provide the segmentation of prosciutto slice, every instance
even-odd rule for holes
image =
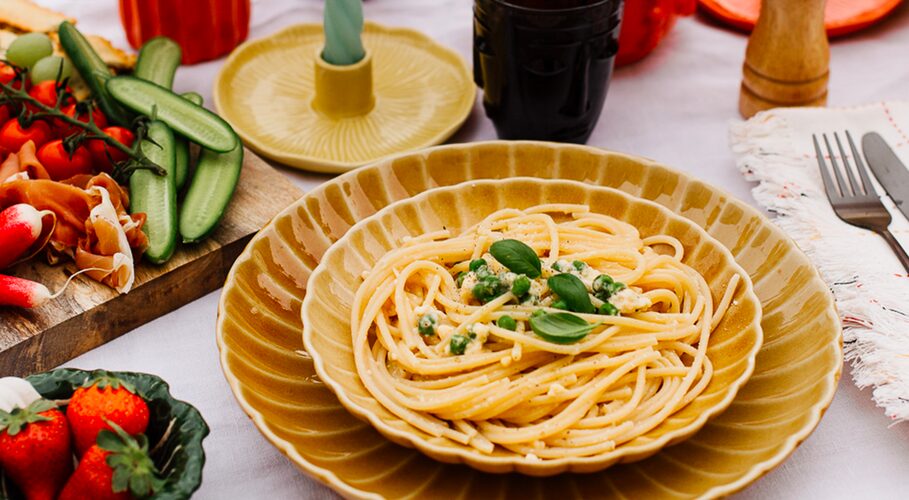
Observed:
[[[29,142],[17,153],[11,154],[0,166],[0,209],[19,203],[26,203],[39,210],[49,210],[56,215],[57,221],[48,246],[48,259],[52,264],[63,258],[71,258],[79,269],[101,269],[86,272],[90,277],[106,284],[122,293],[127,293],[133,285],[135,276],[135,261],[144,251],[148,243],[147,237],[141,230],[145,222],[145,214],[128,214],[129,199],[127,192],[106,174],[76,176],[61,182],[52,181],[35,157],[33,144]]]

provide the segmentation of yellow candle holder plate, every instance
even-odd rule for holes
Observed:
[[[439,144],[449,138],[467,119],[475,102],[476,91],[468,65],[459,55],[414,30],[386,27],[366,21],[362,35],[368,58],[353,66],[333,66],[322,61],[319,55],[324,44],[323,28],[315,24],[294,25],[268,37],[244,43],[232,53],[221,70],[214,87],[214,102],[219,112],[234,128],[248,146],[259,154],[289,166],[317,172],[341,173],[389,155]],[[337,94],[323,95],[334,91],[346,93],[352,100],[370,103],[359,114],[318,104],[345,103]],[[371,88],[373,96],[363,96]],[[316,96],[317,85],[323,94]]]

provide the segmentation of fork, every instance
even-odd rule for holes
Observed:
[[[834,177],[830,175],[816,134],[812,135],[818,163],[827,196],[837,216],[847,223],[873,231],[883,237],[890,246],[906,270],[909,271],[909,256],[889,230],[891,216],[871,183],[867,169],[857,148],[850,134],[845,132],[860,181],[856,179],[838,134],[833,134],[843,165],[842,170],[826,133],[821,135],[828,153]]]

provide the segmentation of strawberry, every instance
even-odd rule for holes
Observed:
[[[125,500],[150,496],[159,490],[163,484],[163,480],[158,477],[158,472],[148,453],[148,439],[143,433],[133,438],[115,423],[107,421],[114,431],[103,430],[98,433],[97,443],[86,450],[76,470],[66,483],[58,500]]]
[[[38,399],[25,408],[15,408],[10,412],[0,411],[0,465],[21,491],[27,500],[53,500],[65,483],[72,470],[72,454],[70,446],[70,432],[64,415],[56,407],[54,403],[45,399]]]
[[[76,450],[79,457],[95,444],[99,431],[112,428],[105,423],[111,420],[131,436],[145,433],[149,420],[149,409],[145,401],[138,395],[132,386],[105,372],[100,372],[98,376],[88,379],[82,387],[76,389],[70,400],[66,413],[72,432]]]

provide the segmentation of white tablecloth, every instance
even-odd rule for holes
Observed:
[[[727,144],[728,122],[737,119],[737,98],[746,37],[701,16],[682,20],[655,53],[640,63],[615,72],[604,113],[589,144],[648,157],[675,166],[754,204],[749,185],[738,173]],[[64,366],[139,371],[157,374],[169,381],[174,395],[197,406],[213,429],[205,444],[207,458],[203,484],[196,498],[335,498],[330,490],[302,474],[260,435],[252,423],[238,407],[221,373],[214,335],[218,291],[69,362]],[[854,387],[847,366],[836,398],[817,430],[787,461],[738,495],[742,498],[905,498],[909,493],[909,424],[893,426],[872,403],[869,394]],[[884,23],[832,44],[830,105],[850,105],[885,99],[909,99],[909,4],[904,4]],[[366,0],[366,17],[377,22],[418,28],[471,60],[471,0]],[[254,0],[251,38],[262,37],[292,23],[321,21],[322,0]],[[39,0],[77,18],[85,32],[101,34],[126,47],[115,0]],[[179,69],[176,90],[200,92],[210,102],[212,83],[221,60]],[[467,125],[451,140],[461,142],[495,138],[493,128],[478,104]],[[310,189],[330,177],[284,170],[302,189]]]

